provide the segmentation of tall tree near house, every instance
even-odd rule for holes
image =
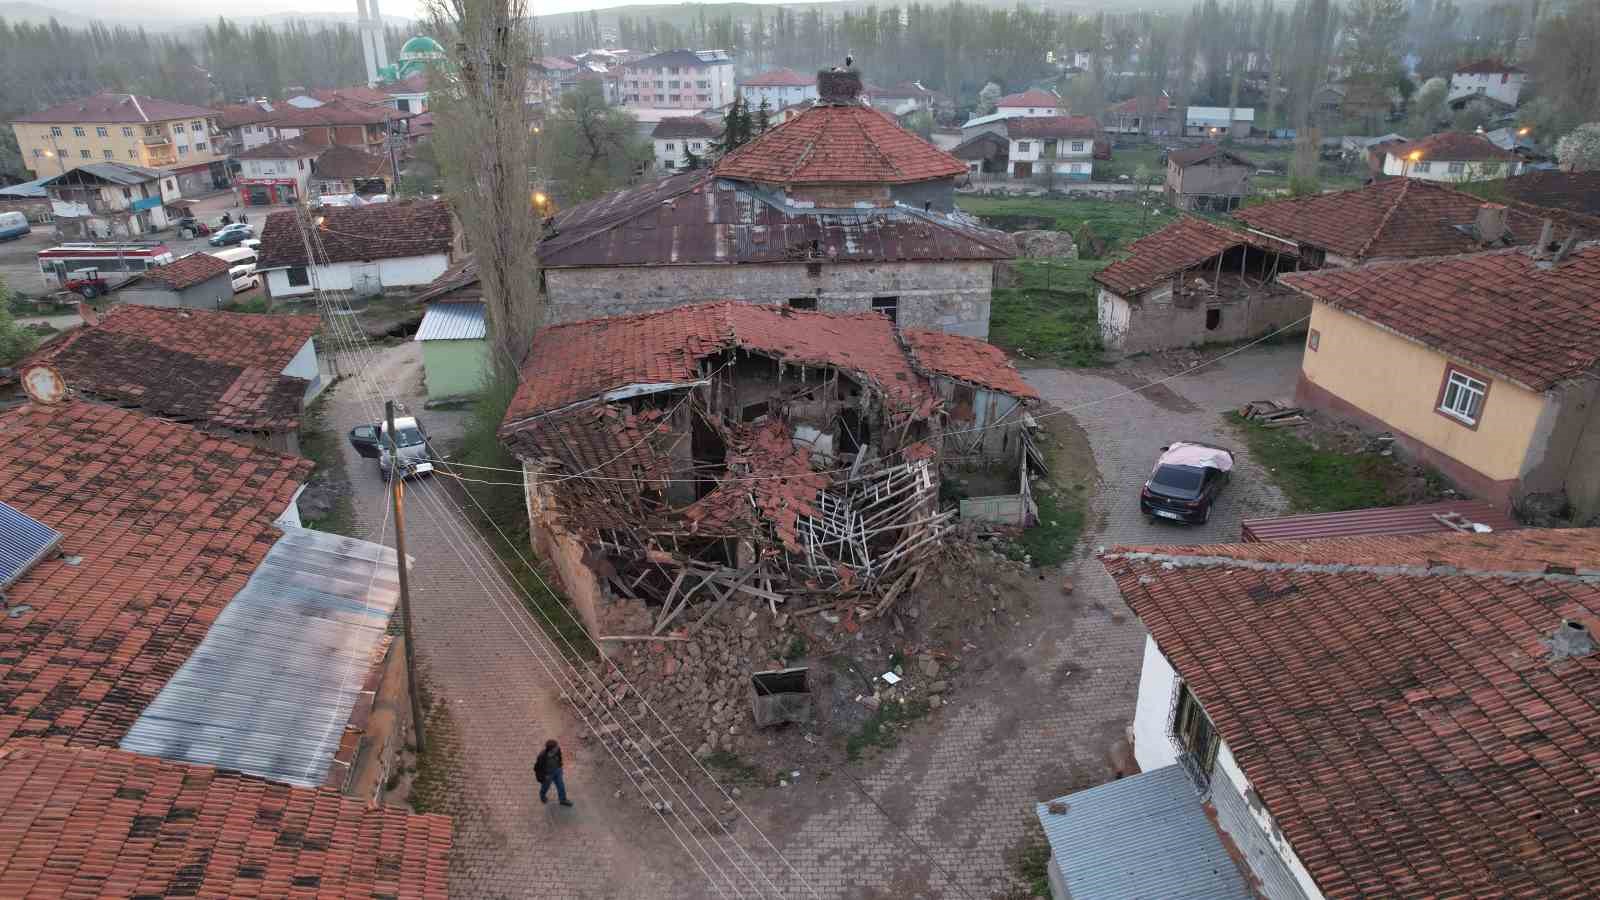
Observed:
[[[1343,31],[1343,50],[1346,62],[1351,66],[1352,74],[1373,79],[1385,78],[1398,66],[1401,46],[1408,17],[1404,0],[1353,0],[1348,4]]]
[[[563,94],[558,105],[547,118],[541,135],[540,164],[564,203],[580,202],[624,186],[642,170],[653,154],[649,144],[639,136],[636,119],[624,109],[607,104],[597,83],[585,80],[577,89]]]
[[[517,383],[518,369],[542,317],[543,300],[538,291],[538,266],[535,249],[539,231],[538,217],[533,208],[530,175],[534,160],[524,93],[536,47],[526,0],[430,0],[430,28],[450,53],[449,73],[435,72],[430,79],[430,108],[436,123],[434,137],[436,155],[469,246],[475,254],[484,298],[495,387]]]
[[[742,96],[737,93],[724,118],[724,132],[720,141],[715,143],[715,148],[719,155],[725,155],[748,142],[754,135],[755,123]]]
[[[763,97],[757,111],[755,123],[755,134],[765,133],[771,126],[771,107],[768,99]]]

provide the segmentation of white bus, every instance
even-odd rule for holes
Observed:
[[[173,262],[175,256],[163,242],[152,241],[120,243],[68,243],[40,251],[37,255],[38,264],[46,286],[59,288],[65,286],[70,273],[84,269],[97,269],[102,277],[113,284],[153,267]]]

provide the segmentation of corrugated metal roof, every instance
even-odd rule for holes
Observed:
[[[1470,522],[1483,524],[1495,531],[1513,530],[1522,526],[1491,502],[1473,500],[1459,500],[1438,503],[1399,507],[1389,507],[1245,520],[1241,525],[1241,539],[1248,542],[1276,542],[1365,535],[1425,534],[1447,532],[1453,530],[1433,516],[1455,513]]]
[[[50,176],[7,187],[0,188],[0,197],[32,199],[42,199],[47,197],[47,193],[44,187],[45,182],[50,181]]]
[[[1069,898],[1160,897],[1246,900],[1254,896],[1211,822],[1187,773],[1176,764],[1057,798],[1067,811],[1053,815],[1045,802],[1036,807]]]
[[[212,765],[298,786],[315,787],[323,784],[398,598],[395,551],[374,543],[282,525],[284,533],[243,588],[223,610],[198,647],[129,730],[120,749],[172,760]]]
[[[415,336],[416,341],[443,340],[480,340],[486,338],[485,309],[481,302],[437,302],[429,305]]]
[[[5,503],[0,501],[0,590],[8,587],[53,550],[63,538],[62,534]]]

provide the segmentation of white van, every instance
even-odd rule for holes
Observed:
[[[230,277],[234,294],[259,286],[260,278],[256,273],[254,263],[230,267]]]
[[[228,263],[232,267],[244,265],[250,265],[252,273],[257,262],[257,252],[254,248],[240,247],[232,247],[227,249],[208,251],[209,254]]]
[[[9,240],[19,238],[31,232],[31,227],[25,215],[18,211],[0,212],[0,240]]]

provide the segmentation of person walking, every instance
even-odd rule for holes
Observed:
[[[557,741],[552,739],[547,741],[544,749],[536,759],[535,774],[540,784],[539,796],[542,804],[548,802],[547,792],[553,783],[556,787],[560,806],[570,807],[574,805],[567,797],[564,782],[562,753]]]

